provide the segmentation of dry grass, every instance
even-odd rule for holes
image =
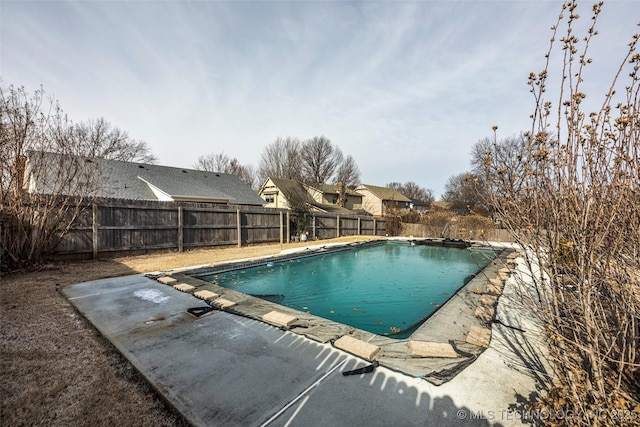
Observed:
[[[47,425],[76,426],[80,425],[111,426],[115,425],[160,426],[187,425],[184,421],[170,409],[124,357],[81,316],[59,291],[62,287],[80,282],[171,268],[268,255],[309,242],[281,245],[265,245],[237,248],[199,250],[182,253],[169,253],[96,261],[56,263],[47,264],[36,271],[15,273],[0,278],[0,328],[1,332],[0,361],[0,426]],[[330,242],[351,241],[357,238],[332,239]]]

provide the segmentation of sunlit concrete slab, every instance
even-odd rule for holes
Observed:
[[[205,304],[193,297],[141,276],[105,280],[74,285],[65,289],[65,293],[71,301],[136,367],[186,418],[196,425],[258,425],[298,395],[348,356],[328,345],[315,342],[257,321],[219,311],[197,318],[189,314],[186,309]]]

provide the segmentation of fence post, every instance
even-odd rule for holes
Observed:
[[[289,243],[290,243],[291,230],[290,229],[290,213],[287,209],[286,216],[286,231],[287,229],[286,238],[286,242]]]
[[[357,235],[361,235],[361,219],[359,216],[357,219]]]
[[[178,206],[177,217],[177,242],[178,252],[182,252],[184,251],[183,218],[183,210],[182,206]]]
[[[242,247],[242,238],[241,219],[241,213],[239,207],[237,210],[237,236],[238,242],[237,246],[240,247]]]
[[[377,236],[376,220],[377,219],[373,218],[373,235],[376,236]]]
[[[318,239],[317,238],[316,229],[316,217],[314,213],[313,217],[313,221],[312,226],[314,240]]]
[[[336,237],[339,238],[340,236],[340,216],[338,215],[336,215]]]
[[[281,211],[279,212],[280,226],[280,245],[284,244],[283,243],[283,236],[284,232],[283,223],[283,212]]]
[[[99,235],[98,212],[98,208],[96,203],[92,203],[92,251],[93,259],[98,259],[99,255]]]

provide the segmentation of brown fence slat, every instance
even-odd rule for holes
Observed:
[[[245,207],[199,203],[142,201],[104,199],[95,201],[86,214],[80,216],[72,228],[64,237],[56,249],[54,256],[71,255],[75,258],[97,258],[100,253],[116,253],[120,255],[149,250],[183,250],[192,248],[279,242],[289,232],[294,232],[284,218],[285,210],[256,207]],[[339,231],[341,236],[358,235],[384,235],[384,219],[359,216],[342,216],[311,212],[306,215],[305,226],[310,238],[323,239],[335,238]]]

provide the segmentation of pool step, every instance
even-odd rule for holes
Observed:
[[[489,279],[489,283],[487,286],[487,292],[490,294],[497,295],[501,295],[503,291],[504,287],[504,282],[501,280],[497,278],[491,278],[493,279]]]
[[[173,286],[174,289],[184,292],[190,292],[194,290],[196,288],[193,286],[185,283],[181,283]]]
[[[168,276],[164,276],[159,278],[158,277],[158,282],[165,284],[172,284],[177,283],[177,280],[175,278]]]
[[[478,346],[483,347],[488,347],[491,339],[491,329],[475,326],[471,326],[468,334],[465,342]]]
[[[497,303],[497,297],[492,295],[488,295],[487,294],[479,296],[479,303],[485,306],[495,306]]]
[[[223,310],[229,308],[233,307],[237,305],[237,303],[226,299],[224,298],[219,298],[209,302],[210,305]]]
[[[345,335],[341,337],[333,343],[335,347],[348,352],[364,359],[370,360],[380,351],[380,347],[376,345]]]
[[[214,299],[219,297],[219,294],[216,293],[208,290],[201,290],[194,293],[194,296],[201,299],[206,301],[209,300]]]
[[[484,322],[489,323],[494,318],[495,314],[495,308],[491,306],[478,306],[475,312],[474,311],[474,316]]]
[[[280,312],[274,310],[262,316],[262,319],[266,322],[279,326],[287,327],[291,326],[294,322],[298,320],[295,316],[290,315]]]
[[[419,357],[428,357],[451,358],[456,358],[460,357],[451,344],[425,341],[415,341],[411,340],[407,345],[412,356]]]

